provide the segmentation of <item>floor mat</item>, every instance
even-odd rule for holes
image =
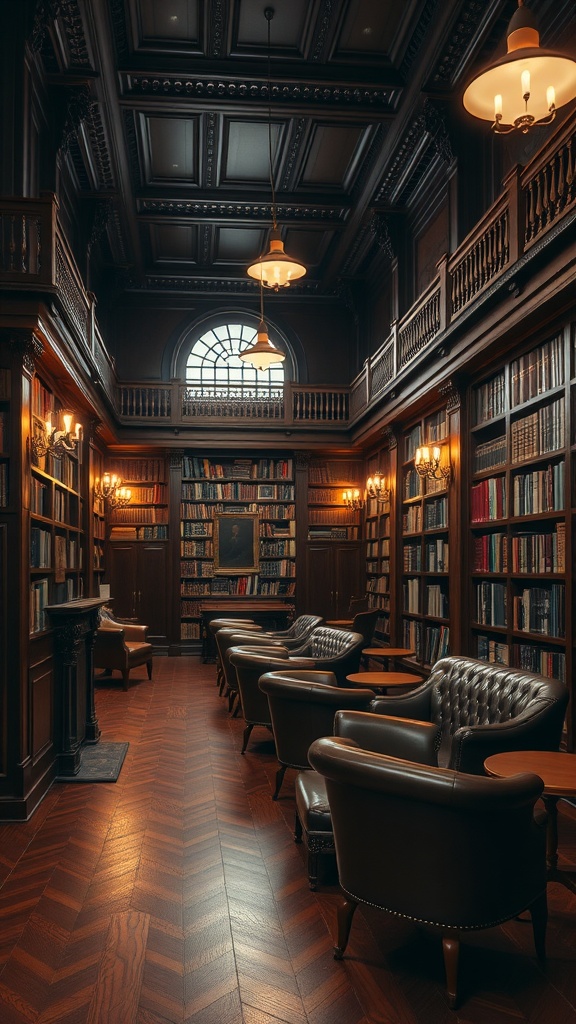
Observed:
[[[129,746],[129,742],[100,742],[96,744],[83,746],[81,753],[81,760],[79,772],[73,776],[57,776],[56,781],[76,783],[83,782],[116,782],[119,776],[125,756]]]

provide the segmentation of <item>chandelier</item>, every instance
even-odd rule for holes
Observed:
[[[36,458],[41,458],[48,454],[58,459],[62,458],[64,454],[73,452],[77,443],[81,440],[82,425],[77,422],[73,433],[71,433],[73,414],[69,413],[62,413],[63,429],[53,428],[50,416],[42,426],[36,425],[34,434],[30,442],[32,452]]]
[[[271,82],[271,44],[270,26],[275,10],[271,7],[265,7],[264,14],[267,20],[268,82],[268,145],[269,175],[271,190],[271,197],[272,229],[270,235],[270,247],[268,253],[257,258],[247,269],[248,275],[261,282],[264,286],[277,290],[281,287],[287,287],[293,281],[303,277],[306,273],[306,267],[296,259],[285,253],[280,230],[277,223],[276,198],[273,168],[272,145]]]
[[[495,134],[507,134],[516,130],[525,134],[534,126],[551,124],[558,109],[576,96],[576,61],[564,54],[541,48],[537,21],[533,13],[524,6],[523,0],[518,0],[518,7],[509,24],[507,32],[507,53],[478,74],[467,87],[463,96],[463,105],[471,115],[490,122]]]
[[[95,480],[93,493],[96,500],[106,501],[111,509],[124,507],[130,502],[132,495],[131,490],[127,487],[123,486],[121,479],[114,474],[105,471],[102,478],[97,477]]]

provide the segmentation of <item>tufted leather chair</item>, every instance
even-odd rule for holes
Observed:
[[[439,728],[438,765],[459,771],[483,775],[483,763],[489,755],[502,751],[521,750],[558,750],[569,693],[563,683],[530,672],[459,656],[449,656],[438,660],[429,677],[422,685],[405,695],[377,697],[373,705],[374,712],[401,718],[410,718],[434,723]]]
[[[275,658],[275,667],[278,671],[302,668],[332,671],[336,677],[338,685],[346,685],[346,676],[358,671],[364,640],[360,633],[324,626],[314,628],[305,643],[293,649],[278,647],[262,647],[260,654],[264,658]],[[263,668],[263,673],[268,668]]]
[[[278,798],[286,770],[290,768],[304,770],[309,768],[307,753],[312,740],[320,736],[332,734],[335,713],[340,709],[368,710],[375,693],[371,689],[338,687],[334,673],[330,671],[298,669],[286,670],[280,669],[267,672],[260,676],[258,685],[267,698],[279,765],[273,799]]]
[[[255,631],[244,632],[240,627],[232,626],[224,627],[215,633],[215,638],[218,654],[219,671],[221,670],[221,680],[220,693],[226,686],[226,691],[229,696],[229,700],[237,693],[238,687],[235,669],[229,663],[228,652],[232,646],[263,647],[282,647],[291,651],[302,646],[322,619],[320,616],[303,615],[298,617],[288,630],[275,632]]]
[[[546,894],[545,824],[535,821],[534,806],[543,791],[543,780],[532,774],[522,774],[506,780],[477,777],[360,749],[349,739],[322,737],[311,744],[309,762],[325,780],[332,821],[340,885],[345,899],[337,911],[336,959],[341,959],[347,946],[354,910],[363,903],[429,926],[441,933],[449,1003],[453,1009],[457,1001],[457,970],[460,934],[466,931],[493,927],[530,909],[536,951],[540,960],[545,958]]]

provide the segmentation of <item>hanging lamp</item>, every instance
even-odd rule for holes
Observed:
[[[274,182],[272,150],[271,80],[270,62],[271,46],[270,22],[274,16],[274,8],[268,7],[263,11],[268,23],[267,32],[268,62],[268,135],[269,175],[272,198],[271,210],[272,214],[272,229],[270,235],[270,246],[268,252],[253,262],[247,269],[248,275],[262,282],[264,286],[277,290],[282,287],[287,287],[293,281],[303,277],[306,273],[306,267],[296,259],[285,253],[280,230],[277,223],[275,186]]]
[[[490,122],[495,134],[507,134],[516,130],[526,134],[532,127],[549,124],[554,120],[557,109],[576,97],[576,61],[567,55],[541,48],[537,19],[531,10],[524,6],[523,0],[518,0],[518,7],[509,23],[507,33],[507,53],[482,71],[470,83],[463,94],[463,105],[471,115]]]
[[[239,353],[239,358],[245,362],[251,364],[258,370],[263,371],[268,369],[273,363],[279,363],[285,359],[285,353],[274,347],[269,338],[266,324],[264,320],[263,297],[263,280],[260,278],[260,319],[257,330],[257,340],[255,344],[249,348]]]

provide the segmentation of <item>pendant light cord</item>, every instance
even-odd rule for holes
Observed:
[[[267,66],[268,88],[268,138],[269,160],[269,174],[272,198],[272,212],[273,230],[277,228],[275,187],[274,183],[273,168],[272,141],[272,118],[271,95],[271,21],[274,15],[274,8],[267,7],[264,12],[267,22]]]

